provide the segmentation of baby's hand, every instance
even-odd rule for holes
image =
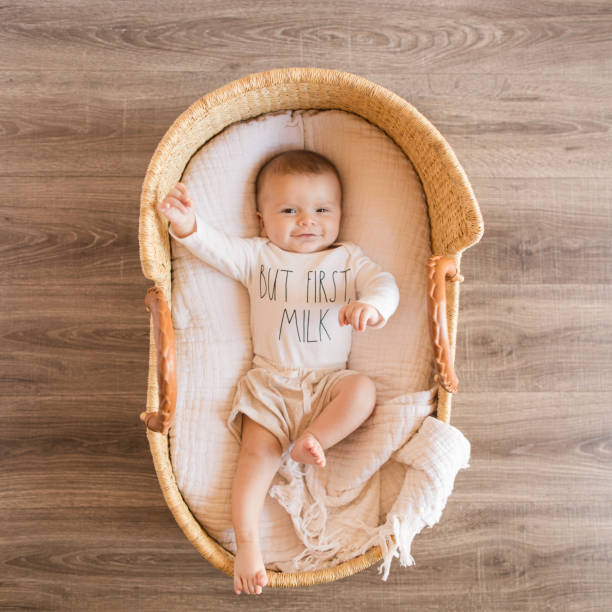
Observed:
[[[182,238],[188,236],[196,230],[196,222],[195,215],[192,209],[193,203],[185,185],[181,183],[177,183],[171,190],[163,201],[157,205],[158,211],[166,217],[170,222],[171,228],[173,232],[177,237]]]
[[[351,324],[356,331],[364,331],[367,325],[377,325],[382,319],[382,317],[376,308],[370,305],[357,301],[345,305],[339,312],[338,318],[340,326]]]

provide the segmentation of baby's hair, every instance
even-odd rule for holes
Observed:
[[[335,166],[329,159],[322,155],[313,151],[302,149],[295,149],[282,152],[269,159],[259,170],[255,180],[255,193],[256,205],[258,209],[258,200],[264,180],[269,175],[302,174],[323,174],[330,171],[336,175],[342,192],[342,184],[338,170]]]

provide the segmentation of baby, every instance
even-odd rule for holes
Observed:
[[[193,211],[193,203],[185,186],[179,182],[157,207],[170,222],[170,234],[198,257],[246,286],[249,292],[254,355],[252,367],[239,381],[228,425],[241,444],[232,491],[232,517],[237,549],[234,565],[234,593],[260,594],[268,581],[259,545],[259,520],[269,486],[287,449],[295,462],[325,467],[325,451],[353,432],[373,412],[377,393],[373,381],[365,375],[346,369],[352,330],[382,327],[397,308],[400,293],[392,276],[366,257],[354,243],[337,242],[342,212],[342,187],[337,170],[327,158],[311,151],[295,150],[279,153],[262,166],[255,181],[255,195],[261,236],[249,238],[234,237],[210,226]]]

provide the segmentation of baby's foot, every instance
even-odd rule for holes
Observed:
[[[268,579],[261,555],[258,542],[243,542],[238,545],[234,563],[234,590],[237,595],[243,591],[249,594],[261,594],[262,588],[268,583]]]
[[[297,462],[307,464],[315,464],[324,467],[326,463],[325,453],[321,445],[315,436],[307,430],[297,439],[290,454],[291,458]]]

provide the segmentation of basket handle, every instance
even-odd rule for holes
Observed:
[[[154,330],[154,335],[157,352],[157,375],[159,399],[159,410],[154,412],[142,412],[139,419],[144,422],[149,429],[166,435],[173,421],[175,411],[177,394],[176,367],[174,336],[170,310],[165,299],[163,292],[159,287],[154,286],[147,291],[145,299],[146,310],[152,314]]]
[[[435,364],[437,372],[435,379],[448,393],[456,393],[459,382],[454,368],[448,333],[446,302],[446,288],[445,284],[447,279],[451,282],[462,282],[464,277],[459,274],[457,266],[453,260],[449,258],[436,255],[429,258],[428,267],[428,308],[430,323],[430,333],[434,350]]]

